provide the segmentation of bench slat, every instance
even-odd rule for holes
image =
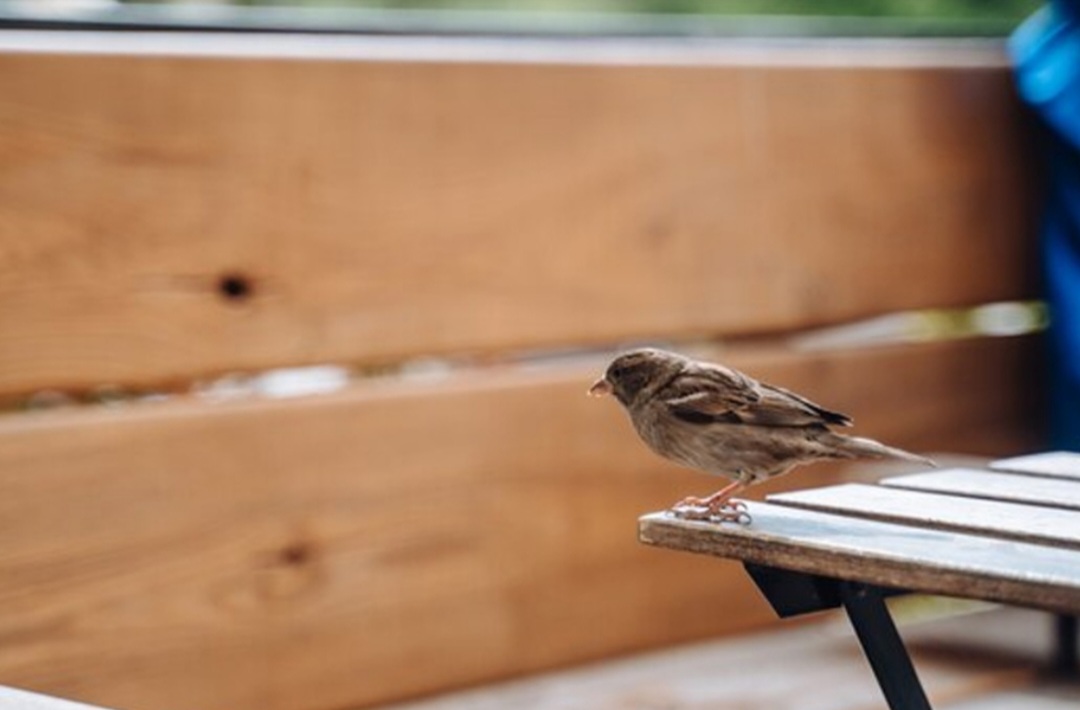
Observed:
[[[652,339],[798,330],[902,309],[967,305],[1036,295],[1030,230],[1034,190],[1024,168],[1026,149],[1011,72],[999,49],[974,51],[927,66],[882,63],[880,51],[811,43],[787,66],[735,57],[697,65],[692,54],[665,66],[587,61],[577,66],[529,62],[513,47],[502,60],[484,54],[484,43],[459,42],[436,62],[431,39],[389,42],[401,61],[366,61],[356,57],[388,44],[344,38],[307,44],[352,54],[319,58],[139,55],[129,48],[139,38],[106,36],[97,51],[129,45],[127,57],[5,50],[11,35],[0,35],[0,154],[0,269],[2,281],[0,392],[22,393],[41,388],[181,382],[213,373],[325,362],[379,362],[442,353],[517,351]],[[919,45],[889,43],[890,53],[919,57]],[[918,271],[919,289],[891,276]],[[225,51],[243,40],[218,36]],[[932,220],[914,205],[934,204]]]
[[[663,547],[739,559],[746,562],[915,591],[995,601],[1067,612],[1080,611],[1080,552],[1024,543],[827,514],[766,503],[748,502],[748,508],[754,522],[748,526],[680,520],[666,513],[649,514],[640,519],[639,536],[642,542]]]
[[[359,707],[648,647],[741,630],[772,620],[740,568],[642,549],[626,534],[625,521],[686,495],[710,493],[715,479],[667,464],[641,445],[618,405],[584,396],[604,362],[531,371],[452,375],[445,382],[373,380],[332,395],[292,400],[212,402],[184,399],[157,405],[55,411],[0,418],[0,594],[1,678],[11,683],[115,707],[185,707],[206,710],[266,709],[265,666],[250,661],[252,647],[290,671],[274,682],[273,707]],[[1022,377],[1003,382],[1001,372],[1023,372],[1033,353],[1031,338],[990,338],[813,354],[757,348],[724,361],[859,416],[859,430],[919,451],[952,445],[970,451],[1008,451],[1033,416]],[[836,468],[813,466],[765,485],[810,487],[835,482]],[[134,654],[142,674],[130,673]]]
[[[859,484],[840,485],[772,495],[767,498],[769,502],[801,508],[893,522],[900,522],[930,528],[986,535],[992,537],[1080,549],[1080,515],[1073,511],[1053,509],[1010,503]]]
[[[1080,485],[1071,481],[960,468],[932,472],[912,474],[884,479],[881,483],[886,486],[996,500],[1007,501],[1080,511]]]
[[[1001,471],[1076,480],[1080,480],[1080,453],[1059,451],[1016,457],[997,461],[990,464],[990,468]]]

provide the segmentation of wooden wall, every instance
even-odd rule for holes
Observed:
[[[968,305],[1033,296],[1032,191],[1021,122],[1006,66],[997,50],[902,51],[809,44],[796,54],[688,54],[660,60],[470,58],[468,42],[439,53],[398,39],[399,58],[371,56],[360,38],[309,56],[218,52],[192,37],[169,51],[128,51],[123,37],[83,38],[80,51],[15,49],[0,35],[0,394],[12,400],[43,388],[78,391],[97,386],[174,387],[226,372],[327,362],[364,366],[439,354],[497,359],[500,354],[658,339],[770,336],[720,351],[729,363],[855,415],[859,432],[913,448],[1006,454],[1036,441],[1039,382],[1036,338],[985,338],[806,353],[783,347],[783,334],[903,309]],[[326,710],[360,706],[760,625],[771,617],[736,566],[638,547],[634,519],[714,482],[659,462],[638,443],[614,405],[584,398],[598,361],[528,370],[506,364],[468,370],[436,382],[377,379],[313,398],[216,403],[188,396],[162,403],[7,414],[0,418],[0,682],[135,710]],[[826,466],[792,476],[779,485],[809,485],[838,475]]]
[[[0,390],[176,379],[230,370],[318,362],[392,359],[430,353],[602,344],[637,338],[772,332],[832,323],[899,309],[982,303],[1031,295],[1031,219],[1010,77],[997,54],[953,57],[953,66],[859,66],[859,50],[847,51],[849,66],[723,62],[696,64],[560,64],[549,62],[383,61],[18,53],[0,56],[1,272]],[[218,286],[232,276],[251,284],[247,299],[225,299]]]

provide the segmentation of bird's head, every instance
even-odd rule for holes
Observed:
[[[647,348],[630,351],[619,355],[609,364],[603,377],[597,380],[588,391],[589,395],[598,396],[613,395],[623,406],[630,406],[640,399],[646,397],[657,388],[664,385],[682,369],[686,360],[682,356],[656,349]]]

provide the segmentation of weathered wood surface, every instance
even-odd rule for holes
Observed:
[[[885,478],[881,487],[853,484],[770,495],[767,503],[749,503],[752,523],[746,526],[681,520],[668,513],[647,515],[640,520],[640,539],[651,544],[726,557],[782,569],[909,590],[1010,603],[1077,614],[1080,607],[1080,481],[975,469],[955,468]],[[1060,470],[1064,456],[1053,454],[1028,460],[1051,462]]]
[[[770,495],[767,502],[819,511],[941,529],[1080,549],[1080,516],[1075,511],[1040,507],[860,484],[844,484],[836,486],[796,491]]]
[[[1080,484],[1073,481],[971,469],[951,469],[924,473],[918,473],[884,479],[881,484],[887,486],[977,498],[1006,501],[1073,510],[1080,510]]]
[[[795,571],[927,593],[988,600],[1072,613],[1080,612],[1080,551],[847,517],[751,501],[747,508],[754,521],[748,526],[682,520],[668,513],[654,513],[640,518],[640,541],[652,545],[719,556]]]
[[[0,393],[112,383],[158,383],[225,371],[332,361],[381,361],[423,354],[606,344],[631,339],[783,331],[909,308],[972,304],[1033,296],[1032,204],[1019,107],[1001,50],[956,51],[919,63],[919,48],[808,44],[798,61],[777,63],[751,51],[701,64],[674,57],[653,61],[603,56],[573,63],[523,60],[512,50],[474,54],[466,42],[443,54],[401,39],[394,52],[365,52],[365,39],[335,38],[313,55],[290,58],[235,56],[226,51],[151,51],[157,38],[79,36],[79,50],[33,52],[22,34],[0,52]],[[918,273],[919,288],[890,275]]]
[[[1080,480],[1080,453],[1061,451],[1015,457],[994,462],[989,465],[991,469],[999,471],[1029,474],[1074,480]]]
[[[0,608],[0,681],[114,706],[166,710],[295,710],[358,706],[768,623],[772,617],[738,567],[644,549],[627,536],[626,521],[685,496],[711,492],[716,479],[669,466],[645,449],[616,405],[584,396],[601,363],[595,367],[452,378],[441,384],[373,381],[336,395],[289,401],[210,403],[185,400],[113,410],[47,412],[0,419]],[[1031,341],[1022,338],[942,343],[813,355],[766,351],[728,353],[730,363],[857,415],[858,431],[921,451],[956,444],[970,451],[1014,450],[1033,417],[1023,378],[1002,381],[1001,372],[1022,372]],[[837,469],[815,465],[751,492],[836,483]]]

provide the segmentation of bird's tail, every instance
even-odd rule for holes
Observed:
[[[843,435],[829,432],[830,436],[826,442],[841,458],[889,458],[909,461],[931,466],[936,468],[937,464],[932,460],[923,456],[911,453],[895,447],[888,446],[874,440],[867,438]]]

